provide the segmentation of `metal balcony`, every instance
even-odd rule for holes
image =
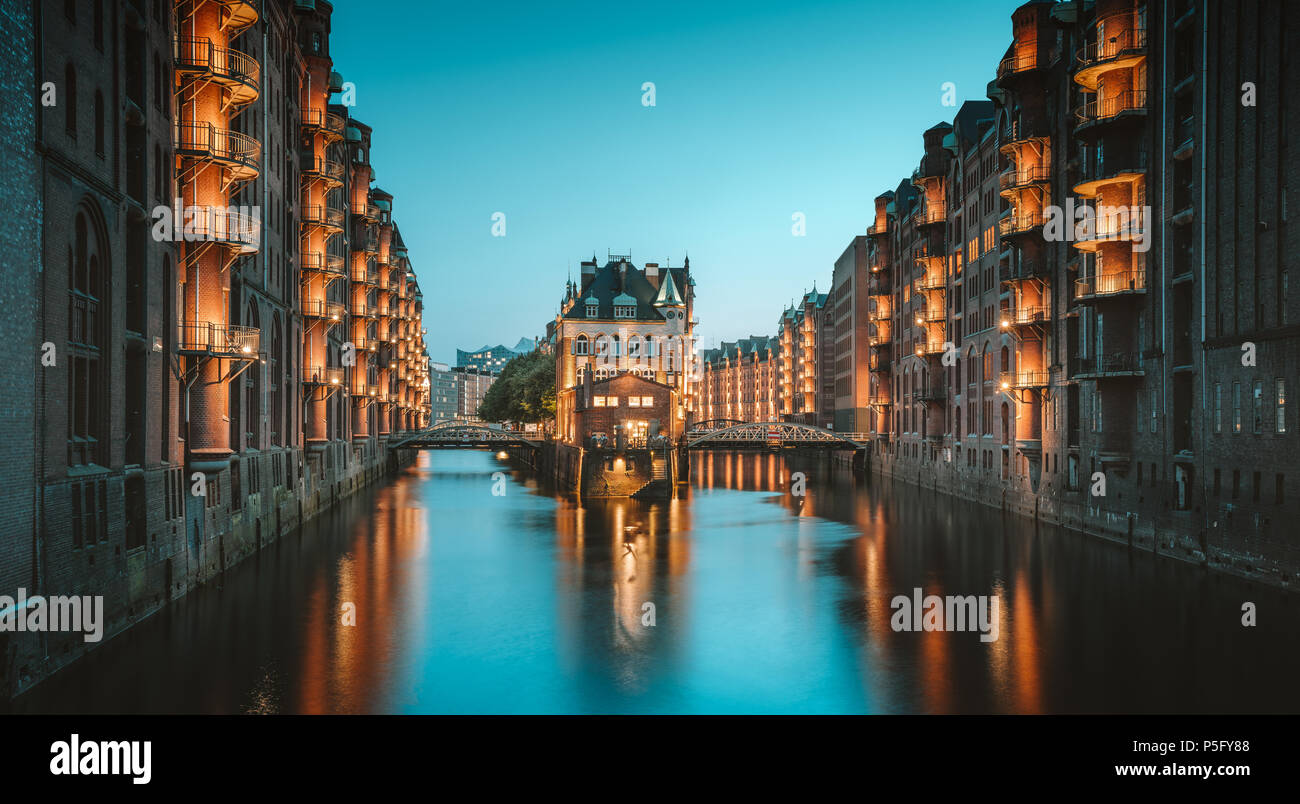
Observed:
[[[342,163],[305,153],[301,171],[308,180],[321,180],[328,186],[341,186],[344,173],[344,169]]]
[[[1146,223],[1144,211],[1137,209],[1126,209],[1120,212],[1094,217],[1090,225],[1083,226],[1081,232],[1075,236],[1074,246],[1085,251],[1095,251],[1103,243],[1139,241],[1146,233]]]
[[[1050,167],[1037,165],[1025,168],[1010,167],[999,175],[999,186],[1001,191],[1008,191],[1023,187],[1047,184],[1050,180]]]
[[[301,222],[303,226],[314,226],[321,227],[334,232],[342,232],[344,216],[342,210],[322,205],[306,205],[301,208]]]
[[[914,312],[914,320],[917,325],[921,325],[940,322],[946,320],[946,309],[941,305],[927,305]]]
[[[360,265],[354,264],[350,273],[350,277],[353,284],[364,285],[373,285],[377,283],[378,277],[377,272],[369,270],[368,266],[364,264]]]
[[[943,224],[946,220],[946,211],[940,206],[930,206],[932,207],[918,208],[913,215],[913,222],[916,227]]]
[[[940,272],[931,272],[924,275],[916,280],[916,288],[920,291],[928,291],[945,290],[947,281],[946,276]]]
[[[324,319],[332,323],[342,321],[346,311],[341,303],[327,301],[320,299],[314,299],[304,298],[301,303],[304,317],[316,319]]]
[[[1146,27],[1129,27],[1109,35],[1101,34],[1096,41],[1088,43],[1077,52],[1078,67],[1073,80],[1090,91],[1097,91],[1099,77],[1108,71],[1134,67],[1144,59],[1148,42]],[[1102,21],[1097,27],[1104,28],[1106,21]]]
[[[1019,371],[1002,373],[1000,385],[1003,390],[1021,390],[1047,387],[1049,383],[1049,371]]]
[[[1101,124],[1137,115],[1145,115],[1147,111],[1147,90],[1128,90],[1111,97],[1093,100],[1076,108],[1076,133]]]
[[[196,79],[207,80],[222,86],[229,94],[230,104],[237,106],[245,105],[257,99],[260,91],[260,65],[252,56],[232,48],[217,46],[209,38],[184,38],[178,37],[174,39],[173,65],[178,73]]]
[[[998,224],[1000,237],[1009,238],[1030,234],[1043,227],[1045,222],[1041,213],[1031,213],[1033,214],[1012,215],[1000,220]]]
[[[327,140],[336,140],[342,138],[344,134],[345,122],[344,118],[339,115],[325,111],[308,109],[303,111],[301,121],[301,128],[309,134],[320,133],[324,135]]]
[[[1144,374],[1140,354],[1135,352],[1117,352],[1090,358],[1074,358],[1071,364],[1073,377],[1079,379],[1090,379],[1140,377]]]
[[[344,370],[340,368],[317,366],[304,366],[302,380],[305,385],[320,385],[337,386],[342,384],[344,380]]]
[[[186,241],[209,241],[214,242],[241,255],[256,253],[260,247],[261,221],[251,215],[240,212],[235,208],[210,206],[196,208],[196,213],[186,219],[184,237]]]
[[[260,328],[223,324],[212,322],[181,322],[178,326],[178,350],[180,354],[250,359],[257,358],[260,347]]]
[[[1005,327],[1034,326],[1042,325],[1049,322],[1049,311],[1046,306],[1038,305],[1031,306],[1019,306],[1003,312],[1002,320]]]
[[[261,143],[254,138],[242,133],[220,128],[205,122],[179,122],[174,125],[173,142],[177,155],[188,159],[202,161],[221,166],[230,171],[231,178],[237,181],[246,181],[259,176],[261,161]]]
[[[1038,69],[1037,46],[1032,50],[1024,49],[1005,57],[1000,61],[996,75],[996,81],[1000,83],[1005,79],[1013,76]]]
[[[1075,280],[1075,299],[1079,301],[1093,300],[1106,297],[1124,295],[1133,295],[1145,293],[1146,270],[1133,270],[1105,274],[1098,276]]]
[[[320,252],[303,252],[300,256],[300,269],[304,272],[320,273],[332,277],[339,277],[343,275],[342,267],[342,258],[335,255],[324,254]]]

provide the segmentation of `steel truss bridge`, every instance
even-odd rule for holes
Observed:
[[[811,425],[791,422],[757,422],[731,423],[731,420],[712,420],[695,425],[682,437],[682,445],[688,449],[754,447],[808,447],[832,450],[860,450],[869,447],[861,433],[839,433]]]
[[[540,442],[525,439],[520,433],[493,428],[482,425],[451,421],[444,421],[420,431],[397,434],[389,443],[390,448],[442,448],[461,449],[470,448],[499,449],[505,447],[523,447],[540,448]]]

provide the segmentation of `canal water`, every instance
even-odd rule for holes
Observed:
[[[582,500],[559,494],[491,452],[423,452],[418,463],[385,485],[363,493],[84,658],[14,703],[18,712],[357,713],[779,713],[1300,712],[1300,597],[1022,519],[901,483],[857,478],[818,459],[759,453],[699,453],[688,493],[674,501]],[[918,588],[926,595],[998,596],[999,638],[983,642],[978,631],[894,631],[890,600]],[[1242,604],[1255,603],[1258,625],[1242,626]],[[801,471],[807,495],[790,494]]]

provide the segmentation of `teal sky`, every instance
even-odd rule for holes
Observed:
[[[780,310],[806,289],[829,287],[832,265],[855,234],[865,232],[874,196],[897,185],[919,162],[922,130],[956,113],[941,103],[943,82],[955,83],[958,100],[981,99],[1011,36],[1010,14],[1022,1],[833,2],[475,3],[336,0],[331,41],[335,69],[357,86],[353,115],[372,126],[376,185],[394,194],[394,210],[424,291],[430,356],[451,363],[456,351],[541,335],[580,260],[630,251],[634,263],[692,260],[703,345],[752,334],[773,334]],[[655,82],[656,106],[642,106],[642,83]],[[492,215],[505,213],[506,236],[492,236]],[[792,236],[792,214],[806,218],[806,236]]]

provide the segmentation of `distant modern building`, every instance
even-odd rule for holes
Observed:
[[[533,340],[526,338],[521,338],[514,348],[508,348],[503,345],[491,346],[485,345],[479,349],[470,351],[457,349],[457,368],[471,368],[495,374],[499,374],[505,364],[515,357],[532,352],[538,346]]]
[[[429,400],[432,412],[431,421],[435,423],[456,418],[458,410],[458,400],[457,383],[454,373],[446,363],[430,363],[428,373],[430,388]]]
[[[475,421],[479,419],[478,410],[488,390],[497,378],[495,374],[474,368],[458,366],[452,369],[456,386],[457,418],[466,421]]]

